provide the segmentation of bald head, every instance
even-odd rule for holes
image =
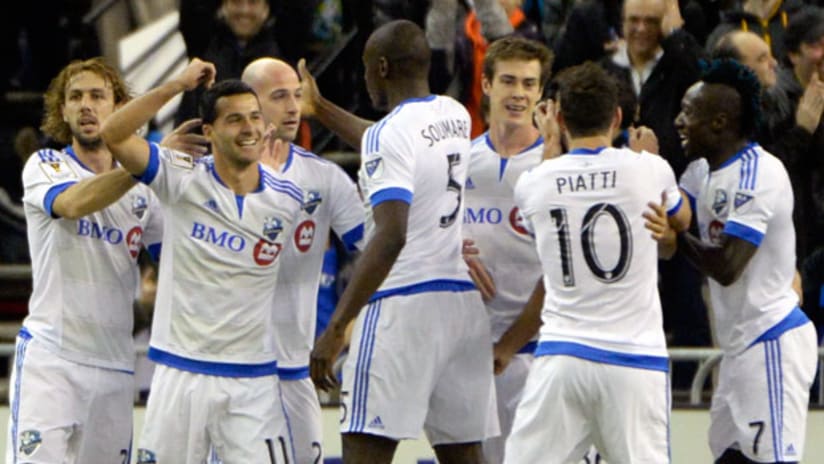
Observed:
[[[367,41],[364,51],[364,61],[385,58],[389,66],[388,79],[420,78],[428,76],[431,51],[423,30],[412,21],[404,20],[396,20],[385,24],[374,31]]]
[[[760,36],[752,32],[739,30],[729,32],[720,38],[713,51],[713,58],[731,58],[737,60],[754,72],[763,88],[769,88],[776,84],[777,79],[776,72],[777,62],[772,55],[770,47]]]
[[[296,138],[300,120],[301,85],[297,72],[287,63],[277,59],[267,57],[258,59],[249,64],[244,70],[241,79],[253,89],[259,98],[263,114],[267,124],[273,124],[276,128],[276,137],[291,142]]]

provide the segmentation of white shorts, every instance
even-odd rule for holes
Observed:
[[[720,364],[718,384],[712,399],[709,437],[710,447],[715,458],[720,457],[727,448],[737,449],[754,462],[801,461],[804,447],[806,420],[810,388],[816,371],[817,359],[817,348],[815,330],[811,322],[783,333],[778,339],[761,342],[736,355],[724,356]]]
[[[383,298],[370,303],[361,313],[356,321],[349,353],[343,371],[341,432],[346,433],[363,433],[382,436],[396,440],[418,438],[422,428],[432,445],[479,442],[498,433],[498,423],[495,411],[495,393],[492,369],[492,344],[488,317],[478,291],[461,292],[431,292]]]
[[[322,443],[322,421],[320,404],[316,390],[310,378],[306,377],[298,380],[280,380],[282,397],[288,428],[295,452],[295,462],[299,464],[310,464],[323,462]]]
[[[518,404],[521,398],[530,366],[534,358],[532,354],[519,354],[514,356],[505,370],[499,375],[495,376],[495,381],[498,418],[501,432],[499,436],[489,438],[483,442],[483,453],[487,464],[498,464],[503,463],[505,443],[510,433]]]
[[[294,453],[289,439],[280,398],[279,383],[276,376],[245,378],[224,377],[192,373],[158,364],[152,382],[138,456],[138,464],[201,464],[209,457],[211,445],[224,464],[271,464],[294,463]]]
[[[37,340],[21,334],[17,337],[15,362],[10,383],[10,413],[6,458],[6,463],[112,463],[129,462],[131,450],[133,399],[133,375],[129,373],[79,364],[61,358],[41,345]]]
[[[670,392],[667,372],[599,363],[565,355],[538,356],[534,361],[525,386],[522,400],[518,406],[512,431],[506,445],[505,462],[515,464],[564,464],[580,461],[593,444],[610,464],[661,464],[669,462],[669,432]]]

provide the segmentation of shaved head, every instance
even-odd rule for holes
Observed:
[[[265,57],[254,61],[245,68],[242,74],[242,81],[250,86],[259,97],[264,118],[267,124],[273,124],[276,128],[276,136],[281,139],[290,142],[296,138],[300,119],[301,84],[297,73],[291,65],[278,59]]]
[[[365,60],[385,58],[390,66],[391,79],[405,78],[418,78],[428,76],[431,51],[424,32],[420,27],[413,22],[406,20],[396,20],[388,23],[375,30],[369,38],[365,46],[364,56]]]

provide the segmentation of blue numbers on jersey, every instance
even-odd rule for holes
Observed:
[[[607,203],[598,203],[589,208],[585,214],[581,226],[581,244],[585,260],[589,269],[597,279],[605,283],[615,283],[624,277],[628,269],[632,254],[632,245],[630,224],[622,210],[618,206]],[[611,217],[615,222],[619,230],[620,248],[619,258],[614,268],[608,270],[603,268],[597,257],[594,238],[595,234],[595,225],[598,219],[605,215]],[[564,287],[573,287],[575,283],[570,232],[565,208],[556,208],[549,211],[558,235]]]
[[[460,163],[460,153],[447,154],[448,168],[448,174],[447,191],[452,191],[456,193],[457,197],[457,204],[454,210],[449,215],[441,216],[440,221],[440,228],[446,228],[454,224],[460,209],[462,199],[461,192],[461,185],[453,176],[453,167]]]

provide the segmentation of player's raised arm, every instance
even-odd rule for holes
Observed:
[[[112,114],[104,123],[101,136],[116,160],[129,172],[134,175],[140,175],[145,171],[149,160],[149,147],[136,133],[138,129],[148,122],[160,109],[166,103],[177,94],[187,90],[191,90],[202,84],[208,87],[214,81],[215,71],[213,64],[194,58],[179,76],[155,88],[144,95],[133,100]]]
[[[133,187],[136,182],[132,176],[123,169],[118,168],[83,180],[73,185],[56,196],[51,208],[53,216],[69,219],[77,219],[103,209],[115,202],[124,194]]]
[[[320,123],[340,137],[344,142],[350,145],[359,152],[362,135],[374,122],[358,117],[323,97],[314,78],[309,72],[306,66],[305,59],[301,59],[298,63],[298,69],[301,80],[303,98],[301,111],[304,116],[316,118]]]

